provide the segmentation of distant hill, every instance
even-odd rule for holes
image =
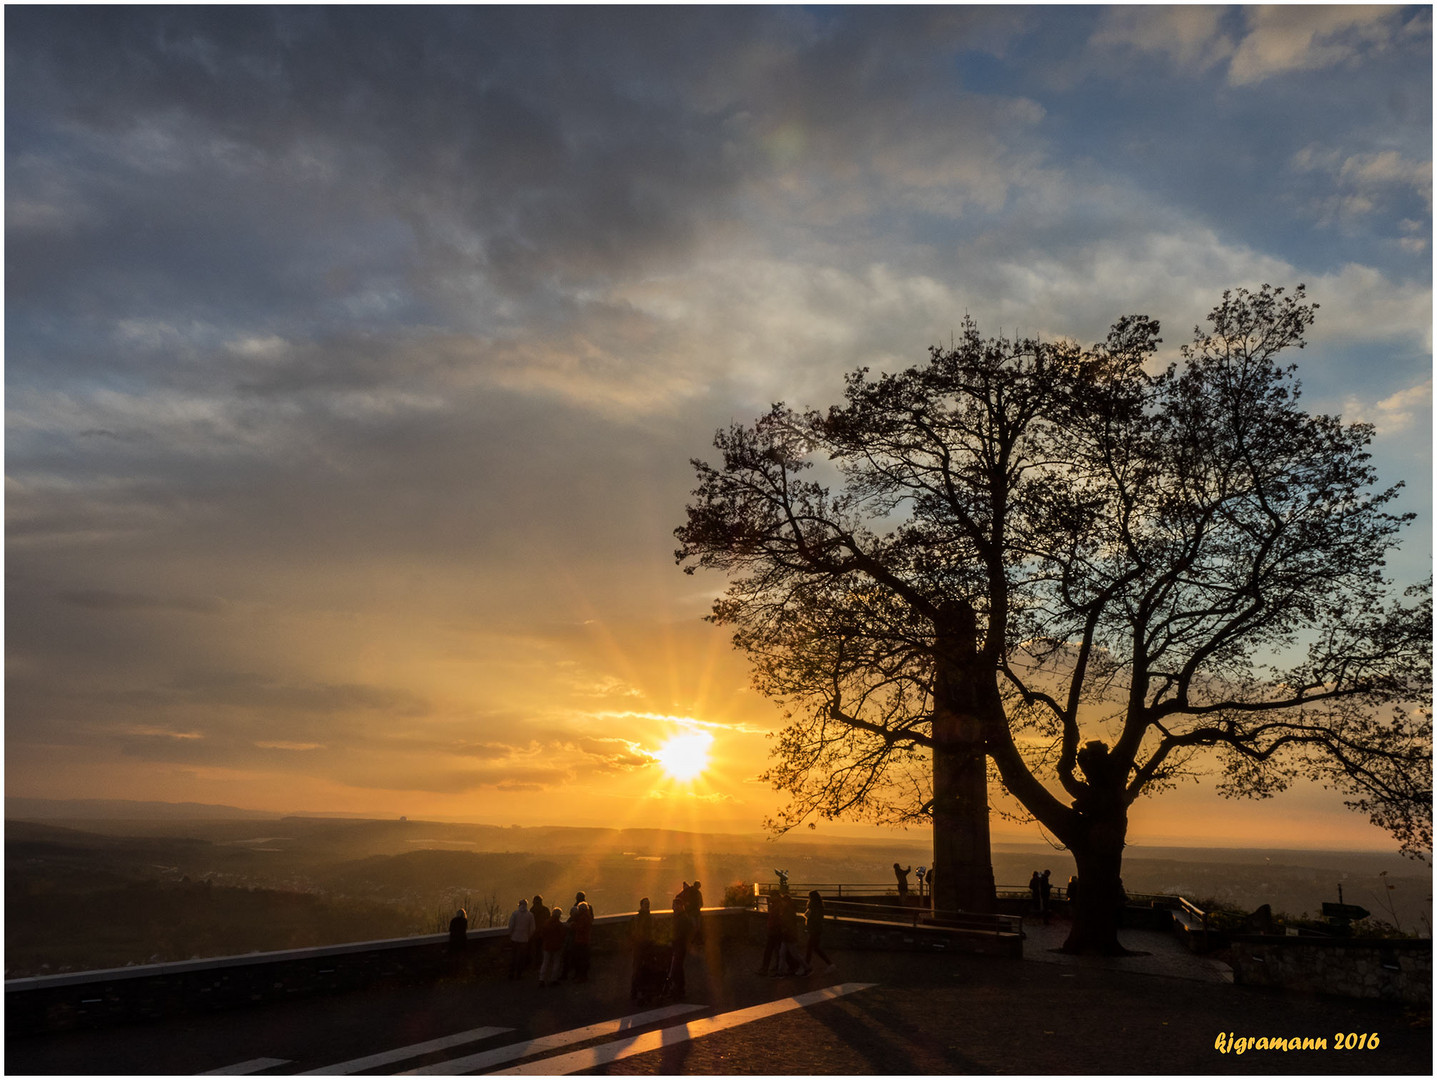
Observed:
[[[580,888],[602,914],[631,911],[644,896],[664,912],[683,881],[702,880],[707,903],[721,903],[728,889],[748,892],[783,867],[800,886],[835,893],[839,884],[893,885],[892,861],[917,868],[931,859],[931,839],[918,829],[883,842],[789,834],[776,842],[760,834],[709,834],[586,826],[507,826],[433,821],[276,814],[206,804],[8,798],[5,828],[5,942],[8,975],[100,966],[443,930],[456,907],[467,907],[474,927],[502,923],[520,895],[567,904]],[[1123,877],[1130,894],[1167,893],[1247,913],[1264,903],[1289,915],[1318,912],[1322,903],[1342,898],[1408,930],[1431,933],[1431,872],[1391,854],[1133,846],[1125,852]],[[998,887],[1022,891],[1033,870],[1050,869],[1059,885],[1075,870],[1070,854],[1046,844],[994,843],[992,865]]]
[[[5,826],[5,841],[7,845],[23,842],[83,842],[91,835],[74,828],[23,820],[9,819]]]
[[[283,814],[226,806],[190,802],[176,803],[106,799],[55,800],[5,796],[5,819],[41,821],[52,820],[206,820],[229,819],[270,820],[282,818]]]
[[[846,847],[878,847],[896,854],[929,849],[927,839],[921,831],[889,841],[820,839],[801,835],[786,837],[777,844],[762,832],[742,834],[695,833],[655,828],[618,829],[587,826],[510,826],[332,813],[259,811],[223,805],[112,800],[50,800],[6,796],[5,819],[11,828],[18,822],[48,823],[106,835],[175,835],[182,824],[184,835],[205,837],[218,842],[234,842],[253,833],[250,824],[273,826],[299,844],[322,838],[333,858],[354,858],[369,854],[409,852],[421,847],[495,852],[632,853],[654,856],[674,855],[700,850],[755,853],[765,859],[829,850],[836,844]]]
[[[515,897],[538,892],[553,895],[566,867],[559,862],[523,854],[421,850],[393,856],[373,856],[339,865],[318,877],[326,892],[389,899],[445,897],[462,893],[503,895],[506,917]]]

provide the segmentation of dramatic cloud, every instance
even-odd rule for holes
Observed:
[[[1404,35],[1421,32],[1422,20],[1413,18],[1402,8],[1394,6],[1331,5],[1313,8],[1279,5],[1262,5],[1245,9],[1248,30],[1232,59],[1228,78],[1236,85],[1253,83],[1290,71],[1324,69],[1380,57]]]
[[[1404,434],[1414,430],[1423,416],[1430,416],[1432,401],[1432,380],[1428,379],[1419,385],[1409,387],[1371,404],[1367,404],[1357,397],[1349,398],[1344,413],[1345,418],[1353,422],[1369,422],[1375,425],[1380,433],[1386,435]]]
[[[1201,5],[1154,7],[1133,5],[1109,9],[1090,41],[1097,48],[1119,48],[1126,46],[1143,51],[1162,53],[1183,69],[1200,72],[1231,58],[1237,47],[1232,34],[1224,25],[1233,21],[1233,13],[1230,9]]]
[[[1091,41],[1096,47],[1118,49],[1127,48],[1159,54],[1185,71],[1200,73],[1225,63],[1227,80],[1233,86],[1245,86],[1290,73],[1320,70],[1376,61],[1424,33],[1430,34],[1430,17],[1419,9],[1374,5],[1251,5],[1237,10],[1206,6],[1122,7],[1106,11]]]
[[[1395,150],[1350,155],[1315,145],[1303,148],[1293,159],[1292,168],[1301,173],[1321,171],[1328,174],[1323,185],[1329,193],[1312,201],[1313,214],[1322,224],[1350,228],[1359,219],[1393,207],[1402,207],[1404,199],[1430,216],[1432,199],[1432,162],[1407,158]],[[1406,218],[1395,221],[1395,230],[1403,233],[1398,242],[1417,252],[1425,249],[1420,223]],[[1421,246],[1410,248],[1411,241],[1415,241]]]
[[[1430,502],[1411,445],[1431,424],[1431,22],[1428,8],[651,8],[11,7],[6,9],[6,288],[7,790],[21,795],[104,795],[490,818],[569,821],[574,807],[611,821],[665,807],[653,751],[677,731],[698,727],[715,735],[709,785],[685,796],[730,827],[754,828],[774,798],[753,785],[779,714],[749,688],[747,666],[701,617],[718,585],[675,573],[672,532],[714,430],[783,402],[823,407],[838,396],[846,370],[914,364],[971,314],[983,330],[1094,340],[1132,311],[1159,318],[1172,353],[1227,287],[1304,283],[1322,309],[1301,369],[1310,403],[1378,424],[1376,454],[1420,516],[1409,547],[1430,551]]]

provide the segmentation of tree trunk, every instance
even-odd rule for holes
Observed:
[[[976,632],[970,608],[956,610],[950,608],[938,634],[934,692],[933,739],[933,868],[935,875],[932,892],[934,911],[993,912],[996,903],[990,844],[986,752],[981,721],[982,679],[976,648]]]
[[[993,912],[995,893],[990,844],[986,762],[980,741],[960,738],[939,742],[933,753],[934,783],[933,828],[933,904],[935,911]],[[977,727],[958,718],[954,728]]]
[[[1072,906],[1074,924],[1062,948],[1063,952],[1109,955],[1125,955],[1128,951],[1119,944],[1117,933],[1125,900],[1121,877],[1122,860],[1126,828],[1126,814],[1120,807],[1116,811],[1086,813],[1081,836],[1069,845],[1077,866],[1078,891],[1077,900]]]

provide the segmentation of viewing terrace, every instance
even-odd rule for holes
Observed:
[[[472,931],[462,963],[447,955],[443,935],[7,982],[6,1072],[13,1074],[576,1073],[866,1074],[996,1072],[1045,1073],[1354,1073],[1431,1075],[1430,1005],[1350,998],[1234,983],[1232,967],[1191,951],[1173,930],[1134,927],[1122,935],[1134,955],[1114,958],[1071,957],[1056,951],[1068,927],[1060,914],[1049,923],[1009,914],[989,934],[914,920],[911,910],[845,891],[844,903],[870,910],[839,914],[824,941],[837,966],[830,975],[774,978],[757,975],[765,932],[761,910],[706,908],[706,946],[688,959],[687,993],[640,1006],[629,1001],[628,913],[600,917],[596,924],[592,980],[540,988],[532,969],[522,982],[504,978],[503,930]],[[1228,1038],[1311,1039],[1308,1049],[1236,1049]],[[1430,994],[1430,941],[1401,962],[1425,964]],[[990,947],[1014,932],[1015,946]]]

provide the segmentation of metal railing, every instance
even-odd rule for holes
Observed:
[[[995,888],[995,894],[999,899],[1012,900],[1028,900],[1031,896],[1031,891],[1027,886],[999,885]],[[1052,886],[1050,894],[1050,901],[1055,902],[1066,902],[1066,889],[1061,886]]]
[[[1021,934],[1022,916],[971,912],[959,910],[933,910],[930,898],[911,891],[901,903],[895,886],[871,883],[786,882],[787,892],[798,901],[803,901],[811,890],[817,890],[824,898],[825,910],[836,919],[879,921],[916,927],[926,925],[997,934]],[[776,883],[755,883],[754,894],[758,899],[780,892],[784,886]],[[890,900],[892,903],[873,903],[872,900]],[[1028,896],[1026,888],[1020,894]]]
[[[977,913],[958,910],[935,910],[925,906],[876,905],[834,900],[825,902],[825,910],[837,919],[862,920],[910,926],[914,928],[926,926],[993,934],[1021,934],[1022,916],[993,913]]]
[[[791,896],[804,897],[810,890],[817,889],[826,899],[899,897],[895,885],[884,883],[841,883],[787,882],[787,889]],[[998,899],[1017,900],[1029,898],[1030,892],[1027,886],[999,885],[994,888]],[[777,882],[767,883],[761,882],[753,884],[753,893],[756,899],[780,891],[781,887]],[[1050,895],[1053,902],[1066,901],[1066,888],[1054,885]],[[930,899],[923,890],[910,889],[907,895],[910,900],[915,897],[922,901]],[[1154,899],[1144,895],[1133,899]]]
[[[816,889],[827,899],[832,898],[879,897],[888,896],[897,897],[896,886],[878,883],[787,882],[787,889],[791,896],[806,897],[809,891]],[[781,891],[781,885],[777,882],[771,883],[755,883],[753,889],[755,898],[761,898],[769,894]],[[910,896],[917,895],[917,892],[910,892]]]
[[[1197,918],[1200,922],[1200,928],[1202,948],[1206,950],[1210,945],[1210,922],[1208,913],[1184,898],[1178,897],[1178,908]]]
[[[888,898],[896,900],[899,896],[895,885],[886,883],[791,882],[786,885],[791,896],[802,898],[812,889],[817,889],[826,899],[867,898]],[[1126,892],[1125,897],[1128,904],[1176,908],[1185,903],[1181,897],[1171,894]],[[1011,901],[1029,900],[1031,894],[1027,885],[998,884],[995,888],[995,898]],[[778,882],[760,882],[753,885],[753,896],[760,899],[768,894],[780,891]],[[1050,900],[1054,905],[1068,902],[1067,890],[1064,886],[1053,885],[1050,892]],[[921,904],[931,901],[924,890],[910,888],[907,896],[910,902],[916,897]]]

